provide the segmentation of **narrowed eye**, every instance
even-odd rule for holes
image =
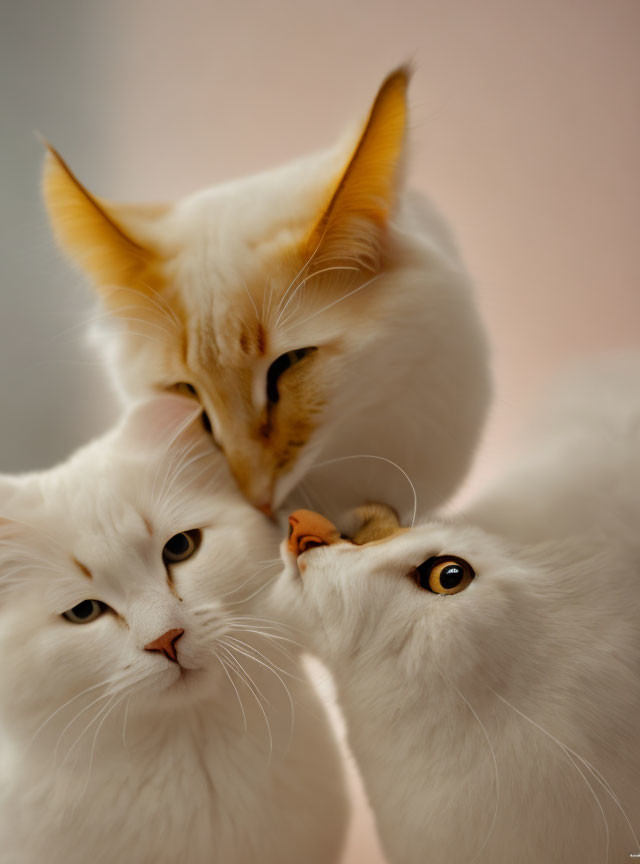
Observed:
[[[91,599],[83,601],[70,609],[62,613],[62,617],[74,624],[85,624],[90,622],[101,616],[109,607],[100,601]]]
[[[414,578],[419,586],[434,593],[451,595],[464,591],[475,577],[475,573],[470,564],[463,559],[455,556],[444,555],[430,558],[417,567],[413,573]]]
[[[201,542],[201,531],[198,529],[195,529],[177,534],[170,538],[164,545],[162,555],[165,564],[169,564],[181,562],[191,557],[197,550]]]
[[[194,386],[185,382],[179,382],[179,383],[172,385],[169,389],[174,392],[191,398],[194,398],[201,402],[198,392]],[[206,411],[202,410],[202,424],[206,432],[214,438],[214,443],[219,446],[213,435],[212,425]]]
[[[279,399],[278,382],[283,373],[292,366],[299,362],[309,354],[317,350],[317,347],[309,347],[290,351],[278,357],[270,366],[267,373],[267,397],[269,402],[273,404],[277,403]]]
[[[184,382],[180,382],[175,384],[171,389],[175,392],[181,395],[198,398],[197,391],[194,386],[188,383]]]

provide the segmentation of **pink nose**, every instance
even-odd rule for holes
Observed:
[[[171,661],[178,662],[175,644],[179,638],[184,634],[184,628],[170,629],[158,638],[144,646],[144,649],[148,651],[157,651],[162,653]]]

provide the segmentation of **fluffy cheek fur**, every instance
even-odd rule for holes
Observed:
[[[86,625],[74,625],[62,619],[56,614],[43,608],[42,590],[19,599],[11,598],[5,603],[0,616],[0,648],[2,656],[10,661],[4,664],[2,691],[12,697],[3,699],[3,712],[10,718],[13,714],[22,726],[26,723],[36,727],[46,720],[47,716],[83,691],[109,679],[135,660],[135,654],[115,620],[110,615]]]
[[[374,682],[379,680],[380,664],[392,658],[396,675],[404,674],[409,682],[430,681],[433,686],[441,675],[455,680],[462,687],[474,686],[479,674],[485,683],[496,685],[507,678],[515,658],[520,654],[521,635],[532,629],[532,622],[520,612],[517,564],[489,549],[490,542],[474,531],[459,529],[453,537],[447,528],[427,531],[420,529],[371,547],[333,546],[313,549],[298,558],[298,570],[289,558],[284,575],[305,614],[318,653],[338,670],[343,663],[357,665],[360,675],[370,675]],[[448,553],[467,559],[476,571],[476,578],[465,591],[452,596],[438,595],[417,586],[410,574],[413,568],[428,557]],[[494,650],[496,632],[501,633],[501,648]]]

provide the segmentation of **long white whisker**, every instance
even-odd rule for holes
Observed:
[[[360,268],[353,266],[334,266],[330,267],[327,267],[307,275],[296,287],[280,311],[275,323],[276,328],[277,327],[288,306],[294,298],[299,290],[311,279],[322,274],[333,271],[358,271]]]
[[[370,285],[379,279],[384,274],[380,273],[341,297],[330,303],[321,309],[299,322],[297,326],[301,326],[349,297],[357,293]]]
[[[216,653],[215,655],[222,667],[224,672],[236,694],[242,715],[245,734],[248,730],[248,728],[246,716],[244,708],[239,692],[228,671],[223,659]]]
[[[458,695],[464,702],[472,713],[482,730],[490,750],[493,762],[495,781],[495,802],[493,815],[489,830],[481,846],[472,860],[472,862],[477,860],[485,848],[494,830],[497,818],[499,803],[499,779],[497,762],[494,749],[486,729],[474,708],[453,682],[438,668],[438,672],[445,681],[455,690]]]
[[[111,683],[111,678],[87,688],[68,700],[51,714],[40,725],[35,732],[28,744],[26,749],[28,750],[44,727],[61,711],[66,707],[87,693]]]
[[[229,649],[223,647],[223,649],[228,655],[233,663],[232,668],[236,667],[236,674],[238,674],[252,694],[264,718],[267,729],[269,744],[269,754],[268,761],[271,761],[273,750],[273,739],[271,729],[267,715],[263,706],[257,694],[260,694],[267,704],[269,703],[255,683],[244,669],[244,668]]]
[[[601,804],[593,788],[572,757],[572,755],[582,761],[582,757],[565,744],[558,739],[536,722],[514,706],[502,696],[490,687],[488,688],[506,705],[518,715],[524,719],[545,735],[561,749],[574,766],[586,784],[595,800],[602,816],[604,822],[606,838],[606,852],[608,860],[609,836],[609,829],[607,819]],[[637,844],[637,840],[632,828],[632,832]]]
[[[403,474],[411,488],[413,496],[413,511],[411,523],[411,527],[414,526],[417,514],[417,492],[413,482],[405,470],[393,461],[385,457],[371,454],[359,454],[341,457],[314,464],[309,471],[343,461],[365,458],[380,460],[392,465]]]

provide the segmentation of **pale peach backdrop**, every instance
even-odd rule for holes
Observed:
[[[172,2],[168,0],[4,2],[0,44],[2,61],[0,247],[0,321],[1,468],[12,470],[48,464],[106,425],[116,412],[99,367],[82,343],[80,323],[90,306],[86,289],[55,255],[39,210],[37,185],[40,151],[33,129],[47,133],[90,187],[110,198],[164,200],[220,180],[270,166],[331,142],[347,123],[363,114],[381,79],[392,66],[411,58],[416,68],[412,89],[412,182],[435,197],[456,228],[493,341],[497,387],[495,412],[473,476],[475,484],[497,464],[536,393],[565,358],[605,347],[640,344],[640,261],[638,237],[640,201],[640,4],[635,0],[435,0],[386,2]],[[363,805],[359,805],[347,859],[350,864],[373,864],[379,860]]]

